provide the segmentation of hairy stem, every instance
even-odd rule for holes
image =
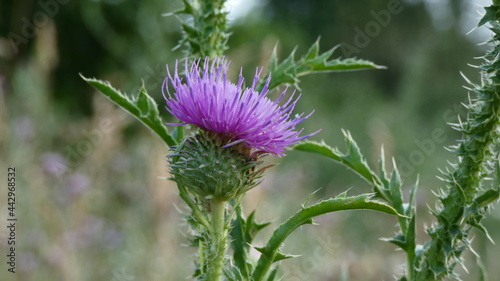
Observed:
[[[183,36],[179,45],[184,45],[188,48],[186,51],[189,57],[193,58],[204,57],[222,57],[227,47],[227,41],[229,37],[227,30],[227,11],[225,11],[225,4],[226,0],[183,0],[185,8],[175,13],[180,14],[185,14],[191,16],[192,21],[188,22],[186,21],[182,22]]]
[[[227,245],[227,234],[228,236],[227,226],[225,218],[225,214],[227,202],[221,200],[213,199],[210,201],[212,224],[212,228],[210,246],[208,259],[207,260],[208,264],[207,281],[221,281],[222,276]]]
[[[494,48],[483,57],[485,61],[481,67],[482,85],[471,85],[470,89],[474,94],[466,108],[468,109],[468,115],[466,120],[455,125],[455,129],[463,133],[464,137],[453,148],[458,157],[458,162],[452,165],[453,169],[445,174],[446,190],[438,194],[442,206],[433,212],[437,219],[437,223],[427,231],[431,239],[425,246],[420,268],[416,275],[414,280],[441,280],[448,276],[455,277],[453,270],[455,264],[461,262],[461,252],[469,246],[468,236],[472,227],[477,227],[482,230],[486,231],[480,224],[488,204],[493,202],[492,198],[498,198],[498,186],[488,190],[484,190],[483,180],[491,173],[495,164],[495,147],[499,140],[498,127],[500,123],[500,69],[499,65],[500,55],[499,43],[500,37],[500,6],[494,5],[486,8],[487,12],[479,25],[489,22],[493,27],[494,37],[490,42],[494,43]]]

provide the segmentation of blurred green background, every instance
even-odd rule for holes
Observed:
[[[165,66],[184,56],[182,50],[173,50],[180,38],[179,20],[160,16],[182,6],[180,1],[70,0],[0,1],[0,280],[183,280],[192,273],[195,249],[186,246],[189,231],[179,210],[186,210],[173,183],[159,178],[169,176],[165,156],[168,150],[157,137],[86,84],[77,74],[108,80],[116,87],[130,93],[136,92],[143,79],[150,94],[163,106],[160,87],[165,75]],[[312,140],[324,140],[330,145],[343,147],[342,128],[351,131],[371,164],[376,165],[382,145],[389,160],[393,155],[409,188],[420,174],[419,209],[419,241],[427,241],[423,226],[433,223],[426,207],[436,205],[431,191],[443,186],[436,176],[454,156],[442,148],[460,137],[446,123],[455,121],[467,96],[461,72],[473,81],[479,81],[477,70],[467,65],[481,63],[473,57],[481,56],[488,47],[480,44],[489,37],[487,28],[474,29],[488,1],[425,0],[421,1],[374,0],[370,1],[230,0],[232,34],[227,55],[232,62],[233,78],[241,66],[250,80],[257,66],[265,66],[275,44],[282,59],[297,46],[299,56],[320,36],[323,51],[343,42],[334,56],[356,56],[387,66],[387,70],[321,74],[303,77],[301,85],[303,95],[296,109],[297,113],[317,110],[304,124],[306,133],[323,128]],[[394,218],[380,213],[358,211],[337,213],[320,217],[318,225],[301,228],[286,242],[285,251],[303,256],[281,262],[284,280],[339,280],[347,275],[352,280],[393,280],[404,271],[405,256],[378,238],[392,236],[396,230]],[[245,203],[247,213],[256,208],[258,218],[275,222],[257,238],[256,244],[261,246],[276,225],[298,209],[308,194],[318,189],[317,199],[333,196],[347,189],[353,194],[368,192],[370,187],[342,167],[319,156],[290,151],[285,158],[270,160],[281,164],[269,170],[263,184],[249,193]],[[16,214],[17,218],[17,274],[7,273],[7,167],[17,168]],[[499,274],[500,249],[478,232],[472,242],[494,281]],[[485,222],[494,240],[500,241],[499,208],[491,211]],[[459,269],[464,280],[477,280],[476,259],[470,252],[465,255],[469,273]],[[171,118],[163,111],[164,121]]]

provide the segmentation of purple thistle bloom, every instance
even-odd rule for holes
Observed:
[[[303,113],[290,119],[291,113],[300,97],[294,100],[294,94],[280,106],[279,102],[285,97],[286,88],[276,101],[272,101],[266,96],[268,92],[269,78],[261,92],[255,90],[261,71],[257,70],[251,88],[243,88],[244,79],[240,71],[238,85],[227,80],[227,70],[230,63],[224,60],[214,60],[211,64],[208,58],[204,61],[203,70],[199,66],[201,60],[195,61],[189,69],[187,59],[185,63],[186,80],[184,82],[179,76],[176,62],[174,77],[167,69],[168,75],[163,84],[163,88],[169,95],[164,95],[167,105],[166,109],[181,121],[181,123],[167,123],[174,126],[193,124],[206,131],[212,132],[229,142],[226,146],[242,143],[248,148],[255,152],[265,152],[283,156],[286,147],[317,133],[301,136],[302,129],[296,131],[295,126],[309,117],[314,111],[302,118]],[[176,92],[172,95],[168,89],[169,81]]]

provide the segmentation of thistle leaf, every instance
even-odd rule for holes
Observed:
[[[391,178],[389,182],[389,190],[391,202],[391,205],[399,211],[397,212],[404,213],[405,211],[403,207],[403,198],[401,190],[401,186],[402,186],[400,175],[396,165],[396,163],[393,159],[393,163],[394,169],[392,173]]]
[[[156,103],[148,94],[144,86],[142,86],[136,99],[131,99],[125,95],[125,94],[114,88],[107,82],[91,78],[87,78],[82,75],[80,75],[85,81],[91,85],[116,104],[127,111],[158,135],[168,146],[173,146],[177,144],[177,142],[168,132],[159,115],[158,107]]]
[[[478,26],[481,26],[485,24],[490,21],[494,21],[497,17],[497,15],[500,11],[500,6],[496,5],[491,5],[493,6],[485,7],[486,12],[485,14],[478,24]]]
[[[270,90],[284,84],[293,86],[299,89],[299,77],[314,73],[327,72],[339,72],[360,70],[369,69],[384,69],[385,67],[377,65],[372,62],[365,60],[352,58],[340,59],[331,59],[332,55],[339,46],[337,46],[321,54],[319,52],[320,46],[318,38],[311,46],[305,55],[298,60],[295,60],[295,55],[297,48],[295,48],[287,58],[280,63],[278,63],[276,47],[274,49],[268,64],[268,72],[265,76],[259,83],[255,89],[262,90],[270,75],[271,79],[269,86]]]
[[[405,238],[402,234],[399,234],[395,236],[390,238],[381,238],[382,242],[383,241],[389,242],[396,245],[402,249],[406,251],[407,251],[408,247],[408,245]]]
[[[329,146],[324,143],[320,143],[312,141],[303,141],[292,148],[296,150],[315,153],[328,157],[344,165],[352,170],[364,179],[371,185],[382,186],[381,181],[375,173],[368,165],[361,152],[360,148],[348,132],[343,131],[346,143],[347,153],[342,153],[337,149]],[[383,192],[377,190],[375,192]]]
[[[279,251],[278,251],[275,256],[274,261],[275,262],[282,260],[288,259],[291,258],[298,257],[301,255],[295,255],[285,254]]]
[[[324,214],[338,211],[359,209],[372,210],[378,211],[398,216],[402,216],[392,207],[382,202],[372,200],[374,194],[364,194],[348,197],[344,195],[331,198],[305,208],[302,208],[294,215],[276,229],[265,247],[257,249],[262,253],[259,259],[258,264],[252,275],[252,281],[260,281],[264,278],[274,262],[276,262],[279,255],[279,249],[284,241],[294,230],[310,221],[315,217]]]
[[[253,269],[253,264],[249,262],[249,252],[252,241],[259,231],[269,225],[271,223],[257,223],[255,220],[255,212],[253,212],[245,219],[241,210],[241,206],[237,206],[235,219],[232,222],[232,226],[230,230],[231,242],[231,246],[233,251],[234,267],[236,267],[245,280],[249,280],[251,272]]]

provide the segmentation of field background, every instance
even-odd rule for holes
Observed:
[[[86,84],[77,74],[108,80],[116,87],[135,94],[143,79],[150,94],[159,102],[164,121],[172,120],[163,107],[160,87],[165,75],[165,66],[184,56],[181,50],[173,50],[181,36],[177,18],[160,16],[181,6],[181,1],[69,0],[50,1],[0,0],[0,280],[40,281],[65,280],[184,280],[192,273],[194,249],[187,246],[188,229],[179,210],[186,210],[173,183],[159,178],[169,176],[165,156],[168,150],[157,137]],[[382,145],[388,159],[393,156],[401,169],[407,190],[420,174],[418,240],[427,241],[423,226],[433,223],[426,206],[435,206],[434,192],[443,185],[436,177],[454,156],[443,148],[461,137],[448,126],[463,110],[459,104],[468,98],[460,72],[473,81],[479,81],[477,70],[469,66],[481,63],[475,58],[484,54],[487,46],[479,45],[489,37],[488,28],[473,30],[489,1],[401,1],[391,0],[351,1],[255,0],[250,1],[232,1],[230,50],[226,54],[232,62],[232,78],[243,66],[246,77],[252,77],[256,67],[265,65],[275,45],[282,59],[297,46],[299,56],[321,35],[322,51],[341,43],[357,49],[338,49],[334,56],[356,56],[387,66],[387,70],[322,74],[304,77],[301,84],[302,98],[295,109],[297,113],[317,110],[304,124],[305,132],[323,131],[312,138],[343,148],[342,128],[351,131],[371,164],[376,165]],[[392,280],[403,271],[404,256],[391,245],[378,239],[394,235],[395,219],[382,213],[358,211],[325,215],[318,219],[318,225],[303,227],[286,242],[285,251],[303,256],[281,262],[285,280]],[[277,225],[295,211],[310,193],[318,189],[315,199],[328,198],[348,189],[351,195],[368,192],[370,187],[344,168],[322,157],[290,150],[287,157],[269,160],[280,164],[268,171],[264,183],[249,193],[245,201],[246,213],[257,209],[257,218],[274,224],[257,237],[256,245],[261,245]],[[7,272],[7,210],[6,173],[11,165],[17,168],[17,262],[15,275]],[[474,232],[474,246],[494,281],[499,274],[500,247],[488,241],[482,233]],[[495,241],[500,241],[500,207],[490,211],[485,223]],[[461,270],[462,280],[478,280],[476,258],[469,251],[465,256],[469,273]],[[401,5],[399,13],[392,13],[388,22],[377,22],[377,16],[391,5]],[[358,32],[366,32],[367,27],[373,29],[361,45]],[[10,44],[14,35],[18,44]]]

